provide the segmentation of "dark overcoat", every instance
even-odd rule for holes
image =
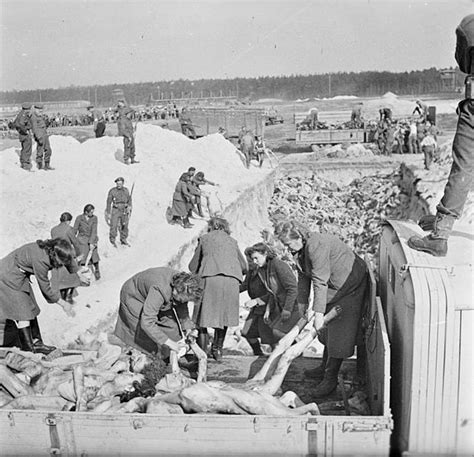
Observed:
[[[52,270],[51,279],[51,283],[54,289],[60,289],[58,290],[73,288],[80,286],[81,284],[79,277],[76,273],[70,273],[65,266]],[[62,222],[51,229],[51,239],[60,238],[66,240],[73,246],[77,256],[81,253],[79,242],[75,235],[74,229],[66,222]]]
[[[193,273],[199,274],[204,280],[204,289],[202,299],[199,305],[195,306],[193,320],[201,327],[209,327],[220,328],[239,325],[239,287],[247,267],[245,259],[239,248],[236,240],[222,230],[215,230],[203,235],[199,240],[194,254],[189,264],[189,270]]]
[[[365,301],[365,292],[368,281],[368,270],[364,261],[336,236],[327,234],[314,233],[305,241],[303,249],[295,257],[299,271],[298,284],[298,302],[307,304],[309,300],[310,289],[312,283],[314,298],[313,305],[314,311],[324,313],[328,312],[337,305],[341,307],[342,313],[328,325],[326,335],[323,339],[327,347],[330,357],[343,358],[350,357],[353,353],[359,332],[361,315]]]
[[[171,283],[172,278],[178,271],[165,267],[147,269],[138,273],[126,281],[123,285],[120,292],[120,305],[114,334],[127,344],[149,354],[156,354],[162,351],[163,343],[169,338],[176,341],[182,338],[173,308],[175,310],[183,330],[195,328],[194,324],[189,317],[187,303],[177,303],[173,301]]]
[[[173,195],[173,199],[171,211],[171,216],[182,217],[186,217],[190,208],[192,208],[192,194],[189,192],[188,185],[185,181],[180,180],[177,184]]]
[[[98,221],[97,216],[94,215],[89,218],[84,214],[80,214],[75,221],[73,231],[76,234],[79,246],[80,253],[83,257],[82,261],[84,263],[89,252],[91,243],[97,246],[93,251],[91,259],[92,264],[100,261],[97,247],[98,239],[97,231]]]
[[[278,339],[290,331],[302,316],[299,308],[297,304],[298,284],[295,275],[287,263],[277,258],[268,259],[264,267],[258,269],[258,274],[266,289],[266,294],[261,298],[270,305],[270,327],[274,330],[275,338]],[[281,319],[281,314],[282,310],[290,311],[291,315],[289,319],[283,322]]]
[[[48,272],[53,269],[48,255],[45,250],[41,249],[35,241],[22,246],[18,248],[0,260],[0,320],[8,319],[15,320],[30,320],[35,318],[39,314],[40,310],[35,299],[31,285],[30,279],[31,275],[35,275],[41,291],[45,299],[50,303],[56,303],[60,298],[59,290],[53,289],[48,277]]]

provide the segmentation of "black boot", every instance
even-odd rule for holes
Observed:
[[[335,358],[329,357],[327,362],[325,371],[323,381],[318,385],[313,393],[315,397],[323,397],[328,395],[336,389],[338,382],[338,375],[340,367],[342,363],[343,359],[339,358]]]
[[[211,349],[211,356],[219,363],[222,359],[222,355],[224,342],[227,330],[227,327],[222,328],[224,329],[215,328],[214,338]]]
[[[46,345],[43,343],[37,318],[30,321],[31,328],[29,327],[33,342],[34,350],[33,352],[40,353],[47,355],[48,354],[56,349],[56,347]]]
[[[18,329],[15,324],[13,320],[6,319],[8,320],[0,321],[0,347],[19,347],[21,346],[20,342]]]
[[[209,336],[207,332],[203,333],[205,332],[200,331],[197,339],[197,343],[200,348],[207,354],[208,344],[209,346]]]
[[[321,378],[324,376],[326,368],[328,356],[328,352],[326,347],[325,345],[322,359],[320,365],[312,369],[310,369],[304,370],[304,376],[310,378]]]
[[[424,237],[415,236],[409,237],[408,244],[409,247],[418,251],[426,252],[434,256],[441,257],[445,257],[447,254],[447,238],[435,237],[432,233]]]
[[[99,266],[99,262],[97,262],[93,264],[94,266],[94,275],[96,280],[99,280],[101,277]]]
[[[250,342],[249,340],[249,344],[253,351],[253,354],[256,356],[260,356],[264,355],[259,341],[258,340],[254,342]]]
[[[33,342],[31,327],[29,326],[18,329],[20,342],[20,346],[21,350],[31,352],[36,352],[35,349]]]
[[[188,217],[184,217],[186,218],[183,218],[183,227],[186,228],[192,228],[193,226],[194,225],[190,223]]]
[[[196,204],[198,211],[199,212],[197,212],[199,216],[203,218],[204,216],[202,211],[202,207],[201,203],[197,203],[197,206]]]

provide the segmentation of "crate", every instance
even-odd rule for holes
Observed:
[[[112,415],[82,412],[64,412],[0,410],[0,455],[22,455],[101,456],[105,455],[142,456],[150,455],[175,456],[201,455],[206,456],[347,456],[388,455],[392,424],[389,402],[389,377],[390,351],[380,302],[375,296],[375,282],[372,278],[371,293],[368,297],[370,329],[366,336],[367,360],[369,379],[369,399],[373,416],[310,416],[288,417],[259,416],[206,415],[201,414],[165,416],[138,414]],[[222,370],[237,381],[250,365],[251,360],[242,361],[242,368],[238,373]],[[293,370],[286,378],[293,377],[298,371]],[[298,379],[290,379],[288,383],[298,383]]]
[[[383,229],[380,245],[380,295],[383,305],[392,349],[391,394],[395,427],[392,444],[395,451],[409,455],[471,455],[474,448],[473,380],[474,340],[474,311],[472,289],[473,268],[472,264],[473,252],[472,229],[456,227],[449,240],[448,257],[438,258],[410,249],[406,243],[411,235],[423,235],[421,230],[415,223],[403,221],[391,221]]]

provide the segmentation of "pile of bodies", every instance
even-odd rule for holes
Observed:
[[[274,222],[292,216],[309,226],[323,232],[337,235],[350,246],[360,255],[368,255],[374,258],[378,247],[378,239],[381,229],[381,223],[388,218],[403,218],[408,198],[394,183],[397,178],[396,172],[392,174],[371,176],[353,180],[348,186],[338,186],[332,182],[317,178],[309,179],[297,177],[287,177],[276,180],[274,194],[269,209],[270,217]]]

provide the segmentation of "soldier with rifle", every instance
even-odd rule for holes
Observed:
[[[30,171],[31,169],[32,140],[31,131],[31,103],[26,102],[22,104],[22,109],[14,120],[13,124],[14,128],[18,131],[20,143],[21,144],[20,161],[21,168]]]
[[[124,185],[124,177],[119,177],[115,179],[116,187],[110,189],[107,197],[105,217],[107,223],[110,227],[109,236],[109,240],[114,247],[117,247],[116,242],[117,230],[119,231],[120,237],[120,243],[123,245],[130,246],[127,240],[128,234],[129,233],[128,228],[129,219],[132,211],[132,201],[133,185],[131,193]]]

